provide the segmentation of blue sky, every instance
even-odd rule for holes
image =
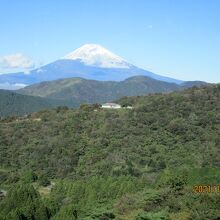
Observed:
[[[0,0],[0,57],[20,56],[23,60],[21,67],[30,66],[37,66],[51,62],[61,57],[86,43],[96,43],[103,46],[122,57],[133,64],[159,74],[185,80],[202,80],[210,82],[220,82],[220,1],[216,0],[103,0],[18,0]],[[9,68],[1,64],[0,69],[1,73],[9,72]],[[14,64],[16,68],[20,64]]]

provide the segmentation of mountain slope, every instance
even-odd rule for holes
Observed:
[[[35,199],[28,194],[29,190],[21,190],[21,185],[27,186],[28,184],[41,192],[34,195],[41,196],[46,208],[38,202],[34,209],[30,209],[31,214],[37,207],[50,213],[50,217],[46,218],[39,217],[39,219],[73,219],[73,212],[79,220],[98,219],[129,219],[133,220],[160,219],[168,219],[172,220],[189,219],[197,220],[206,219],[218,219],[220,199],[218,192],[214,193],[196,191],[196,186],[200,185],[205,186],[212,184],[218,186],[220,179],[219,145],[220,141],[220,84],[206,87],[189,89],[184,91],[167,94],[158,94],[149,96],[124,98],[118,101],[122,104],[129,103],[133,105],[134,109],[122,109],[111,111],[93,106],[85,106],[79,109],[49,110],[30,115],[30,120],[14,119],[11,123],[0,119],[0,184],[7,190],[19,186],[18,193],[8,193],[5,198],[0,198],[0,217],[4,218],[9,212],[29,214],[27,209],[17,209],[23,204],[27,205]],[[53,183],[47,187],[42,187],[42,178],[46,184],[50,179]],[[42,119],[37,123],[35,119]]]
[[[74,78],[51,81],[32,85],[16,91],[12,92],[4,90],[0,90],[0,116],[22,115],[44,109],[48,109],[59,106],[78,107],[84,103],[102,103],[116,100],[124,96],[130,96],[145,95],[151,93],[163,92],[164,93],[184,89],[186,85],[191,86],[195,84],[189,82],[183,86],[171,83],[155,80],[151,78],[143,76],[135,76],[137,77],[132,77],[120,82],[110,81],[102,81],[88,80],[80,78]]]
[[[79,60],[86,65],[91,66],[93,66],[105,68],[121,68],[125,69],[130,67],[133,65],[128,64],[124,59],[116,55],[109,51],[105,48],[99,45],[93,44],[86,44],[71,53],[66,55],[63,59],[74,60]]]
[[[48,99],[46,98],[36,97],[25,95],[19,94],[9,91],[4,90],[0,90],[0,116],[13,116],[24,115],[29,113],[38,111],[44,109],[48,109],[59,106],[63,105],[74,106],[74,102],[58,100]]]
[[[124,96],[130,96],[143,95],[151,93],[162,92],[168,92],[181,89],[177,84],[160,81],[148,77],[142,76],[135,76],[137,77],[132,77],[120,82],[110,81],[102,81],[88,80],[80,78],[74,78],[58,80],[40,83],[29,86],[17,91],[19,93],[29,95],[51,98],[58,99],[72,99],[77,100],[81,103],[85,102],[90,103],[100,103],[114,100]]]
[[[206,86],[209,84],[203,81],[186,81],[180,84],[180,85],[185,88],[189,88],[195,86],[199,87],[202,86]]]
[[[29,85],[40,82],[73,77],[80,77],[88,79],[110,81],[119,81],[124,80],[129,77],[140,75],[151,77],[158,80],[175,83],[181,83],[182,81],[158,75],[153,73],[146,70],[141,69],[129,63],[122,58],[116,55],[104,48],[99,45],[87,44],[60,59],[56,61],[31,71],[29,74],[21,73],[4,74],[0,75],[0,84],[6,83],[13,84],[24,84]]]
[[[44,154],[45,160],[54,160],[54,156],[60,157],[60,152],[64,154],[67,159],[60,161],[59,167],[56,163],[49,162],[53,168],[53,170],[44,165],[44,169],[56,176],[62,176],[66,172],[76,172],[78,176],[90,175],[99,173],[105,175],[117,175],[114,169],[120,167],[121,171],[127,167],[126,162],[126,157],[129,157],[136,168],[140,169],[140,172],[144,172],[148,173],[149,168],[155,168],[162,169],[166,166],[159,164],[163,160],[168,167],[176,169],[176,166],[191,167],[219,167],[220,163],[218,158],[218,154],[212,154],[207,152],[219,150],[220,114],[220,85],[212,85],[207,87],[195,88],[175,92],[167,94],[158,94],[146,96],[130,97],[125,97],[117,101],[120,105],[128,104],[134,107],[132,110],[123,109],[112,111],[101,109],[94,106],[72,110],[66,110],[59,112],[55,110],[39,113],[37,117],[47,119],[39,125],[42,129],[35,130],[29,128],[37,126],[35,124],[31,124],[19,132],[24,133],[30,129],[29,136],[41,139],[44,142],[38,142],[33,150],[38,155],[34,160],[42,160],[39,149],[45,152],[45,146],[48,146],[48,152],[54,151],[55,154]],[[80,163],[68,159],[71,154],[80,159]],[[148,165],[147,170],[142,166],[141,159],[145,160]],[[27,155],[26,161],[32,162],[32,155]],[[41,169],[42,164],[40,164],[36,161],[35,167]],[[5,125],[0,123],[4,130],[11,124]],[[55,148],[61,148],[65,145],[65,150],[59,151]],[[48,145],[51,140],[55,145]],[[73,162],[76,169],[71,166]],[[45,137],[45,132],[50,136]],[[16,127],[12,127],[11,133]],[[64,168],[65,172],[59,172]],[[58,140],[67,141],[63,143]],[[120,155],[121,159],[115,156]],[[126,163],[123,167],[121,163]],[[13,146],[16,147],[16,141]],[[26,148],[20,150],[26,151]],[[96,107],[97,111],[93,111]],[[4,132],[1,133],[4,137]]]

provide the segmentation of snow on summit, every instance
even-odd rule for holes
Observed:
[[[106,68],[130,68],[130,64],[129,64],[122,58],[114,54],[103,47],[99,45],[95,44],[86,44],[81,47],[63,57],[63,59],[79,60],[85,64],[86,65],[99,67]]]

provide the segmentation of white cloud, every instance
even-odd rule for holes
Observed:
[[[7,83],[0,83],[0,89],[11,90],[16,90],[22,88],[23,88],[28,85],[24,84],[18,83],[13,84]]]
[[[33,61],[27,57],[20,53],[16,53],[18,54],[13,54],[0,57],[0,66],[4,69],[25,69],[30,69],[34,67],[35,65]]]

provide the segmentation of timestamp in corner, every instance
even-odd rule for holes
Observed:
[[[194,185],[193,188],[193,192],[198,193],[220,193],[220,185],[211,184],[209,185],[204,185],[200,184],[202,185]]]

